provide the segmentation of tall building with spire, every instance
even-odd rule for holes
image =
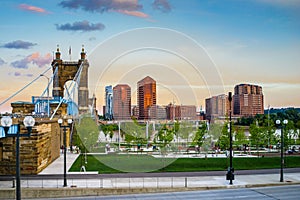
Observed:
[[[233,101],[233,113],[234,115],[245,116],[254,116],[257,114],[264,114],[264,98],[261,86],[248,84],[240,84],[235,86],[234,90]]]
[[[155,118],[152,116],[156,116],[156,81],[149,76],[146,77],[138,82],[137,85],[137,101],[139,112],[139,119],[151,119]]]
[[[114,87],[113,88],[113,118],[116,120],[123,120],[130,119],[131,117],[131,87],[126,84],[119,84]]]

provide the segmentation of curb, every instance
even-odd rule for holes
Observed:
[[[69,197],[92,196],[96,196],[119,195],[128,194],[151,193],[176,192],[192,191],[196,191],[226,189],[250,188],[259,187],[264,187],[290,185],[300,185],[300,182],[284,182],[282,183],[269,183],[257,184],[235,185],[212,186],[190,187],[178,187],[168,188],[170,187],[162,188],[103,188],[78,188],[74,187],[62,188],[22,188],[22,198],[56,198]],[[15,188],[1,189],[0,187],[0,199],[15,199]]]

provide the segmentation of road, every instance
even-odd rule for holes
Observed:
[[[110,200],[119,200],[123,199],[130,200],[172,200],[176,199],[189,200],[199,199],[204,200],[229,200],[233,199],[238,200],[250,200],[254,199],[265,200],[286,200],[298,200],[300,196],[300,185],[290,185],[288,186],[280,186],[257,188],[247,188],[229,189],[215,190],[197,191],[179,192],[144,194],[121,195],[107,196],[80,197],[60,198],[56,198],[59,200],[74,200],[78,199],[89,200],[103,200],[101,199]]]

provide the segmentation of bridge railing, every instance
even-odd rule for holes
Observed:
[[[200,187],[203,183],[203,179],[207,179],[207,185],[210,182],[209,177],[138,177],[127,177],[125,178],[97,178],[93,179],[87,178],[88,179],[82,178],[69,178],[67,182],[68,182],[68,187],[87,188],[173,188],[196,187]],[[63,188],[63,178],[38,178],[33,179],[24,177],[21,181],[21,188]],[[15,186],[14,179],[6,180],[1,179],[0,182],[0,188],[14,188]]]

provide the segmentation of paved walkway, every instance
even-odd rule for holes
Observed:
[[[68,179],[68,186],[79,187],[85,187],[92,188],[90,187],[112,188],[137,188],[141,187],[145,188],[148,187],[152,188],[159,187],[198,187],[210,189],[212,188],[237,187],[244,187],[265,186],[270,185],[293,184],[300,184],[300,173],[284,173],[284,182],[279,182],[280,177],[278,168],[278,174],[266,174],[244,175],[235,174],[235,180],[233,181],[233,185],[229,185],[229,181],[227,181],[225,175],[225,171],[223,176],[210,176],[188,177],[154,177],[132,178],[107,178],[89,179],[91,178],[84,179],[84,174],[82,179]],[[62,155],[39,174],[45,175],[48,174],[63,174],[63,153]],[[79,155],[67,152],[67,168],[68,170]],[[47,187],[47,184],[50,187],[61,187],[60,181],[54,181],[52,185],[50,180],[45,184],[43,182],[43,187]],[[39,187],[40,183],[32,183],[31,187]],[[88,172],[86,173],[82,172],[82,174],[96,173],[98,172]],[[71,172],[66,172],[69,174],[74,174]]]
[[[272,174],[239,175],[237,171],[232,185],[231,186],[225,176],[226,172],[221,176],[200,176],[166,177],[119,177],[93,176],[83,175],[79,177],[75,176],[67,178],[67,187],[63,187],[63,178],[59,177],[54,179],[47,176],[42,176],[37,179],[22,177],[21,184],[23,196],[25,198],[51,198],[71,196],[85,196],[89,195],[96,196],[118,194],[161,192],[168,192],[194,190],[207,190],[214,189],[237,188],[247,188],[282,185],[300,184],[300,174],[298,171],[295,173],[284,173],[284,182],[279,181],[280,177],[278,168],[278,173]],[[63,174],[63,153],[61,156],[40,173],[41,175],[54,174]],[[0,181],[0,199],[7,199],[14,198],[15,193],[12,187],[12,181]],[[67,170],[80,154],[77,154],[67,153]]]
[[[41,172],[39,174],[43,175],[50,174],[62,174],[64,173],[63,169],[64,165],[64,155],[65,154],[61,153],[59,158],[57,159],[53,162],[46,168]],[[75,161],[80,154],[76,154],[68,152],[66,156],[67,162],[66,161],[67,172],[69,169]]]

